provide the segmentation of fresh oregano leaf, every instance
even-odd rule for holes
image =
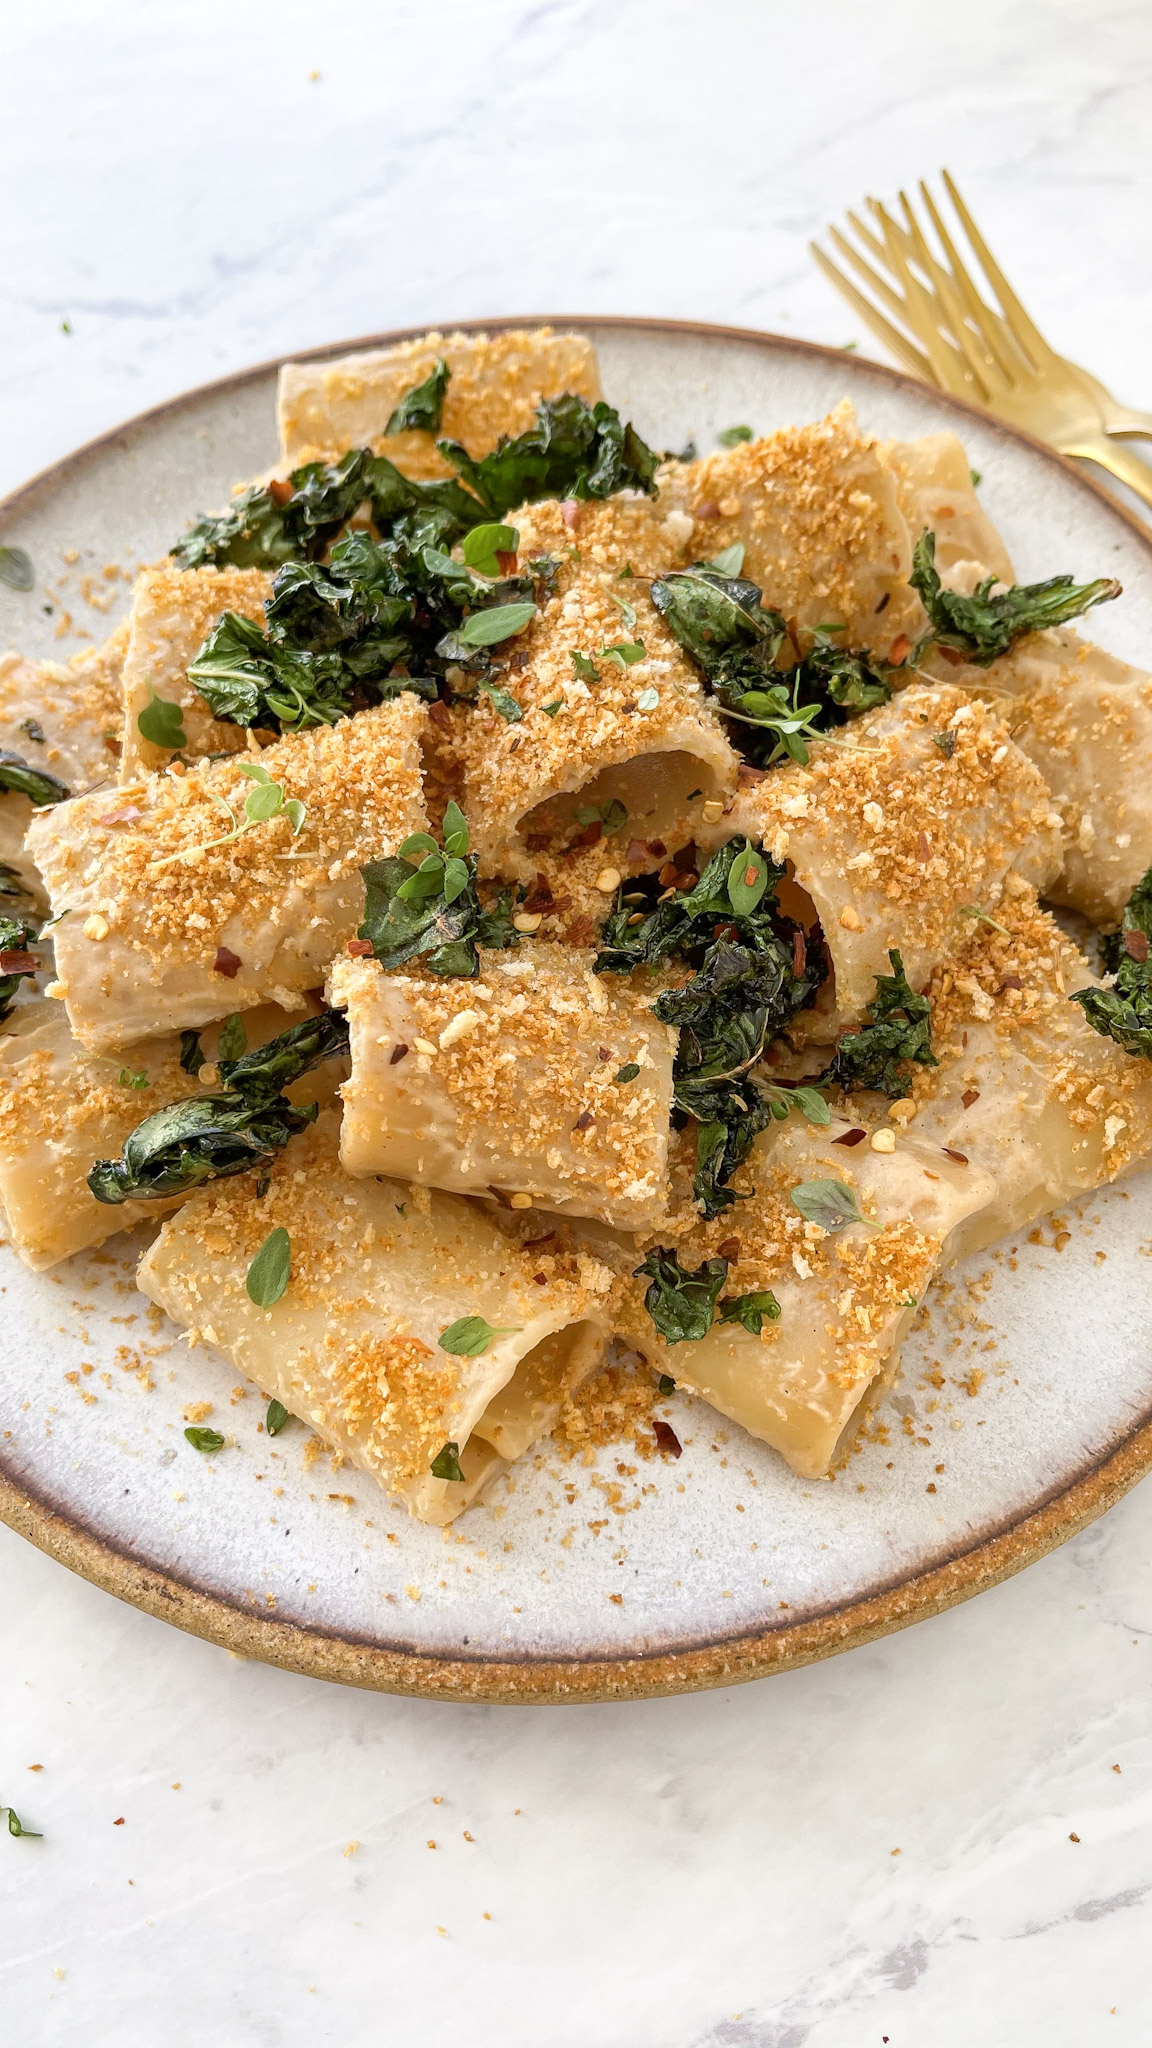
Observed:
[[[771,1290],[759,1290],[721,1300],[719,1313],[721,1322],[738,1323],[751,1334],[760,1336],[765,1320],[778,1320],[781,1314],[780,1304]]]
[[[293,1419],[288,1409],[277,1399],[273,1398],[268,1405],[265,1418],[265,1431],[270,1436],[277,1436]]]
[[[34,566],[30,556],[23,548],[3,544],[0,548],[0,582],[16,592],[27,592],[34,588],[35,580]]]
[[[185,1440],[200,1454],[213,1454],[224,1448],[225,1438],[221,1433],[211,1428],[202,1426],[191,1426],[184,1429]]]
[[[289,1232],[284,1227],[277,1227],[272,1231],[251,1262],[246,1278],[246,1292],[256,1306],[263,1309],[270,1309],[282,1298],[288,1286],[291,1272],[291,1244]]]
[[[516,528],[500,523],[483,523],[474,527],[463,537],[462,550],[465,563],[480,574],[495,577],[501,574],[500,554],[516,555],[519,544],[519,534]]]
[[[149,680],[149,703],[137,715],[137,727],[142,737],[156,746],[174,751],[188,744],[183,725],[183,715],[181,706],[157,695]]]
[[[820,1226],[829,1233],[835,1233],[850,1223],[862,1223],[874,1228],[880,1228],[861,1213],[854,1192],[841,1179],[819,1178],[799,1184],[791,1190],[791,1202],[805,1219]]]
[[[495,645],[522,632],[537,616],[536,604],[524,602],[492,607],[472,612],[456,630],[456,638],[467,648],[480,648]]]
[[[734,861],[729,871],[727,883],[728,897],[734,911],[739,915],[749,915],[754,911],[766,892],[769,882],[769,868],[762,856],[749,846],[747,852]]]
[[[13,1808],[0,1805],[0,1816],[6,1817],[9,1835],[17,1838],[42,1839],[42,1834],[38,1831],[31,1830],[23,1824]]]
[[[460,1483],[464,1477],[459,1461],[459,1445],[455,1440],[448,1440],[430,1463],[430,1473],[440,1479]]]
[[[483,1355],[495,1336],[517,1333],[520,1326],[492,1326],[482,1317],[476,1314],[459,1318],[440,1333],[438,1340],[439,1347],[450,1355],[472,1357]]]
[[[728,449],[750,441],[754,438],[752,427],[745,424],[736,424],[719,432],[717,438],[718,444]]]

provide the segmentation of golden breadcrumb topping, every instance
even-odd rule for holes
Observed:
[[[121,707],[120,677],[129,633],[126,622],[99,648],[79,652],[66,663],[28,660],[15,653],[0,654],[0,734],[4,746],[22,755],[32,766],[45,769],[78,793],[114,774],[120,747]],[[44,739],[38,743],[26,728],[29,720],[39,727]]]
[[[911,562],[910,542],[893,478],[879,459],[875,443],[859,432],[851,405],[845,400],[824,421],[780,431],[685,464],[666,465],[660,474],[661,504],[682,508],[694,517],[694,555],[707,559],[739,541],[746,549],[742,573],[762,587],[763,601],[808,630],[819,624],[836,622],[848,626],[851,645],[883,653],[914,624],[922,608],[906,581]]]
[[[137,725],[138,714],[150,703],[152,693],[182,707],[187,744],[182,750],[188,757],[245,749],[247,732],[233,723],[215,720],[185,671],[226,609],[263,626],[263,606],[272,589],[272,575],[262,570],[207,566],[187,571],[167,562],[143,571],[137,580],[129,622],[130,635],[124,667],[124,758],[126,777],[167,764],[172,754],[144,738]]]
[[[281,373],[279,397],[281,444],[286,465],[293,468],[315,460],[333,461],[353,446],[367,445],[388,457],[404,473],[419,480],[457,474],[435,449],[437,437],[460,442],[475,459],[491,451],[502,437],[515,437],[531,427],[539,400],[572,392],[594,402],[601,394],[594,349],[585,338],[544,328],[484,335],[430,333],[387,350],[350,355],[328,364],[290,364]],[[403,395],[426,379],[441,357],[451,368],[438,436],[419,430],[385,436],[386,421]]]
[[[419,738],[426,714],[417,698],[406,696],[338,724],[284,737],[255,755],[264,771],[306,809],[298,835],[284,811],[226,840],[255,784],[231,761],[200,762],[184,773],[176,769],[118,790],[115,800],[94,795],[57,808],[33,827],[38,857],[58,902],[86,912],[85,935],[96,946],[112,931],[157,959],[213,962],[221,931],[236,917],[247,930],[281,924],[290,892],[293,922],[307,926],[310,901],[320,906],[342,879],[353,875],[365,860],[394,850],[410,832],[423,826],[419,772]]]

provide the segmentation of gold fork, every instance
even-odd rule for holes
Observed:
[[[828,232],[837,251],[874,294],[868,299],[815,242],[810,246],[818,265],[896,358],[916,374],[954,396],[969,400],[1072,455],[1100,463],[1152,507],[1152,469],[1111,436],[1125,434],[1152,440],[1152,415],[1120,407],[1097,378],[1051,349],[1008,284],[947,170],[943,182],[979,265],[1000,307],[996,311],[981,295],[924,181],[918,189],[941,252],[934,251],[904,192],[899,194],[903,225],[873,198],[867,202],[879,233],[850,211],[847,219],[873,263],[834,226]]]

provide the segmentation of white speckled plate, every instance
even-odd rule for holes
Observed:
[[[132,1279],[144,1232],[37,1277],[0,1249],[0,1515],[55,1556],[117,1594],[241,1652],[329,1678],[434,1696],[517,1699],[634,1696],[728,1682],[836,1650],[939,1609],[1028,1562],[1102,1510],[1152,1464],[1152,1340],[1147,1310],[1152,1174],[1145,1173],[1067,1213],[1064,1236],[983,1255],[938,1290],[930,1328],[907,1344],[901,1381],[877,1412],[886,1428],[830,1482],[800,1482],[768,1451],[697,1403],[675,1404],[682,1460],[639,1462],[625,1444],[588,1466],[563,1462],[550,1445],[515,1471],[494,1502],[445,1532],[414,1525],[359,1474],[303,1459],[304,1430],[258,1435],[259,1397],[233,1399],[235,1372],[209,1349],[188,1350],[168,1324],[153,1328]],[[892,371],[843,353],[741,331],[642,321],[570,320],[596,340],[607,394],[655,446],[709,445],[733,419],[762,430],[819,416],[847,392],[867,429],[906,436],[952,425],[965,438],[989,511],[1006,536],[1020,576],[1119,574],[1126,592],[1091,628],[1116,653],[1145,663],[1152,632],[1152,539],[1103,492],[1044,448]],[[24,597],[0,589],[0,643],[56,655],[77,643],[55,639],[62,607],[100,639],[110,622],[83,599],[85,576],[126,602],[127,583],[103,581],[103,564],[155,559],[196,510],[222,502],[233,479],[260,471],[274,458],[274,364],[189,394],[79,451],[0,505],[0,539],[29,548],[42,581],[70,577],[50,616],[41,589]],[[183,1441],[183,1407],[206,1398],[235,1443],[210,1460]]]

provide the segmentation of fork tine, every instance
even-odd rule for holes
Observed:
[[[1026,354],[1031,353],[1038,367],[1050,358],[1053,353],[1013,292],[980,233],[948,170],[942,169],[943,182],[972,247],[994,290],[1013,338]]]
[[[987,350],[979,352],[965,313],[965,303],[954,279],[940,263],[929,247],[905,193],[901,190],[899,198],[918,261],[934,285],[946,319],[955,340],[975,378],[991,392],[997,385],[1002,391],[1008,388],[1012,380],[1006,376],[999,356]]]
[[[952,270],[952,281],[963,305],[982,334],[990,331],[994,334],[998,359],[1008,375],[1013,378],[1012,353],[1015,339],[998,314],[981,299],[960,257],[948,228],[925,181],[920,180],[919,188],[925,206]],[[1031,369],[1033,365],[1025,353],[1024,368]]]
[[[960,304],[960,317],[957,325],[956,338],[969,362],[980,379],[988,385],[990,371],[1003,387],[1010,387],[1015,381],[1015,375],[997,340],[991,312],[981,301],[958,255],[953,250],[952,259],[957,280],[963,275],[969,286],[969,294],[965,294],[973,323],[983,344],[988,363],[987,370],[977,361],[965,335],[964,305]],[[910,220],[914,219],[904,193],[900,198]],[[925,249],[927,267],[932,275],[933,263],[929,252]],[[935,269],[940,276],[945,275],[937,262]]]
[[[837,268],[814,240],[810,245],[811,252],[819,267],[894,356],[916,375],[928,382],[935,381],[931,365],[927,357],[893,326]]]
[[[981,390],[980,378],[969,369],[957,352],[940,334],[932,295],[913,274],[904,253],[897,225],[879,202],[869,199],[869,204],[885,235],[889,263],[903,287],[910,322],[927,352],[932,368],[932,381],[956,395],[969,396],[972,382]],[[982,392],[981,402],[986,402],[986,393]]]
[[[826,230],[839,252],[864,280],[870,290],[889,310],[898,319],[904,318],[904,302],[891,287],[853,247],[834,225]]]

